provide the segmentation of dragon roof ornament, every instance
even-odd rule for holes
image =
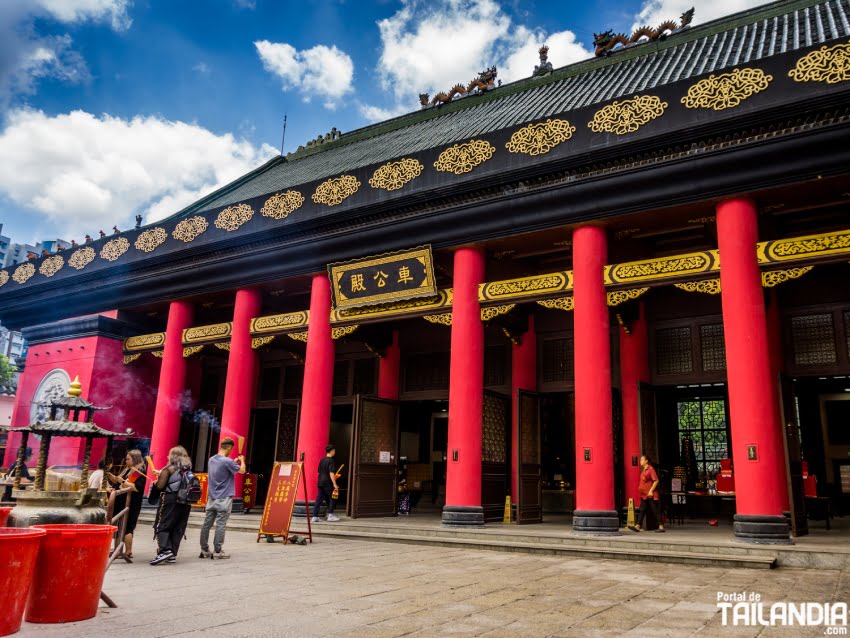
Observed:
[[[661,23],[654,29],[648,26],[642,26],[635,30],[630,37],[623,34],[615,34],[610,30],[594,35],[595,56],[600,57],[606,57],[612,53],[615,46],[619,44],[624,48],[645,42],[656,41],[672,34],[677,33],[689,27],[692,21],[694,13],[694,7],[680,15],[680,21],[677,25],[676,20],[668,20]]]
[[[441,106],[448,103],[457,98],[461,98],[473,95],[480,95],[501,85],[501,80],[496,83],[497,73],[497,66],[492,66],[479,73],[478,78],[472,80],[467,86],[459,83],[454,86],[447,92],[441,92],[436,95],[429,101],[429,93],[423,93],[419,94],[420,104],[423,109],[433,106]]]

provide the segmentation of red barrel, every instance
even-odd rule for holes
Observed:
[[[86,620],[96,615],[112,538],[118,527],[107,525],[93,525],[55,524],[34,527],[46,531],[38,556],[33,585],[30,590],[26,612],[25,621],[35,623],[60,623]]]
[[[0,507],[0,527],[6,527],[8,518],[13,508],[11,507]]]
[[[0,529],[0,592],[3,592],[3,613],[0,613],[0,637],[15,633],[20,629],[40,545],[46,531],[35,528],[4,528]]]

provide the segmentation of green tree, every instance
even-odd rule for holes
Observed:
[[[4,355],[0,355],[0,386],[13,383],[16,370],[9,361],[9,359]]]

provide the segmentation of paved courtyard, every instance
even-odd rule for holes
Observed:
[[[306,637],[485,636],[489,637],[586,636],[821,636],[824,628],[723,628],[716,602],[718,592],[758,592],[764,601],[829,602],[850,600],[850,571],[780,569],[773,571],[692,567],[668,564],[572,559],[522,554],[320,538],[311,546],[256,543],[253,533],[229,532],[226,545],[233,556],[228,562],[197,559],[198,529],[189,529],[177,564],[152,567],[146,563],[154,550],[148,527],[140,525],[135,564],[116,562],[107,575],[105,590],[119,605],[118,609],[101,608],[96,619],[69,625],[23,625],[21,636],[73,638],[99,636],[145,638],[157,636]]]

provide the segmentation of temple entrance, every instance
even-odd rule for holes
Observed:
[[[518,524],[541,523],[543,519],[543,485],[541,447],[541,396],[536,393],[519,390],[516,397],[517,413],[517,443],[516,458],[517,472],[516,519]]]
[[[503,520],[506,497],[510,494],[511,472],[511,402],[510,397],[485,389],[484,394],[482,416],[482,471],[481,501],[485,522]]]
[[[246,454],[246,460],[249,473],[257,474],[257,483],[255,501],[257,505],[264,504],[268,488],[271,470],[275,459],[275,446],[278,432],[279,408],[257,408],[252,411],[252,422]]]
[[[575,508],[575,449],[574,426],[574,394],[570,392],[549,392],[540,395],[541,445],[542,517],[572,515]]]
[[[355,397],[351,461],[351,494],[348,514],[353,518],[395,516],[397,511],[398,484],[399,402],[359,396]]]

